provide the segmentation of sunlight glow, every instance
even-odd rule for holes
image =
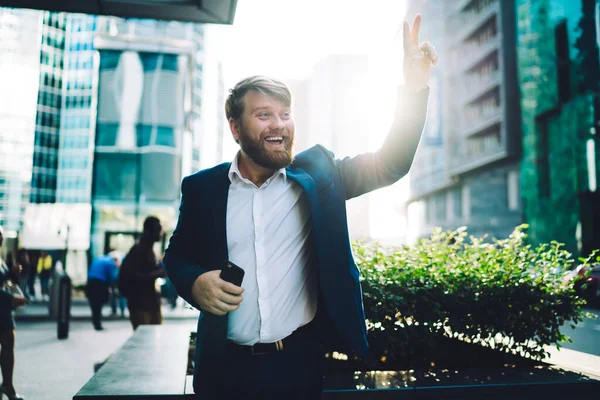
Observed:
[[[358,54],[368,56],[368,80],[366,93],[357,96],[358,108],[368,128],[367,132],[357,132],[361,137],[347,137],[349,142],[340,150],[332,149],[338,157],[350,156],[366,151],[376,151],[381,145],[392,122],[398,86],[403,80],[401,64],[402,58],[401,30],[406,7],[405,0],[377,0],[367,3],[357,0],[312,0],[298,1],[257,0],[239,2],[233,26],[208,26],[206,34],[218,36],[221,42],[219,58],[223,61],[226,90],[245,77],[255,74],[269,75],[284,80],[310,79],[318,62],[331,55]],[[406,223],[404,215],[404,201],[408,195],[408,181],[405,177],[401,183],[369,194],[368,228],[372,238],[400,240],[404,235]],[[225,139],[225,160],[233,158],[238,147],[233,141]],[[319,138],[310,137],[311,145],[319,143]],[[297,129],[296,136],[308,134]]]

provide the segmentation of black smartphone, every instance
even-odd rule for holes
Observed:
[[[220,278],[237,286],[241,286],[243,280],[244,274],[244,270],[230,261],[227,261],[222,269],[220,274]]]

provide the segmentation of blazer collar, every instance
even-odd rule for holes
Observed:
[[[309,201],[309,205],[312,216],[313,221],[318,221],[320,208],[318,206],[318,199],[315,180],[308,173],[301,168],[297,167],[292,164],[286,168],[287,177],[302,187],[307,196]]]
[[[217,247],[215,250],[217,258],[224,262],[228,260],[227,234],[226,229],[226,214],[228,197],[228,193],[230,182],[228,175],[230,164],[226,162],[221,170],[216,175],[213,187],[208,189],[212,191],[212,201],[214,225],[215,242]]]

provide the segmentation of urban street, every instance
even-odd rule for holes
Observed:
[[[133,333],[129,320],[118,317],[109,317],[110,307],[105,307],[104,331],[93,330],[87,304],[78,301],[73,308],[74,317],[70,324],[69,337],[63,340],[57,339],[57,323],[52,319],[43,315],[44,305],[36,305],[37,309],[32,311],[17,320],[16,358],[15,373],[15,387],[27,400],[66,400],[72,398],[94,374],[94,366],[104,361],[127,341]],[[574,343],[566,343],[560,353],[551,348],[553,355],[549,362],[555,362],[564,367],[577,369],[600,378],[600,350],[596,344],[600,342],[600,318],[584,320],[575,330],[565,326],[562,331],[572,337]],[[196,312],[179,306],[175,311],[163,305],[164,324],[190,331],[195,330]],[[600,314],[600,310],[587,309],[587,311]]]
[[[193,390],[221,393],[218,397],[260,398],[337,396],[368,399],[399,395],[403,398],[528,398],[532,392],[543,398],[562,391],[579,400],[600,388],[600,153],[600,0],[221,0],[217,1],[147,0],[5,0],[0,5],[0,365],[3,373],[0,398],[39,400],[184,397]],[[172,387],[157,385],[167,372],[186,379]],[[186,350],[197,350],[196,363],[179,372]],[[575,326],[564,322],[583,310],[589,314]],[[388,370],[421,371],[421,378],[392,373]],[[191,348],[181,332],[194,332]],[[319,358],[319,339],[328,351]],[[198,307],[182,306],[182,297]],[[14,389],[11,379],[15,346]],[[564,334],[571,342],[555,343]]]
[[[124,344],[134,333],[128,318],[110,317],[110,307],[104,307],[104,330],[96,331],[91,322],[91,314],[86,302],[76,302],[73,306],[73,317],[69,325],[69,334],[67,339],[58,340],[57,335],[57,324],[54,318],[44,315],[45,305],[32,305],[34,309],[17,318],[14,379],[16,390],[28,400],[70,400],[94,374],[94,366],[104,361]],[[178,326],[189,331],[195,330],[197,312],[179,307],[175,310],[163,305],[164,324]]]

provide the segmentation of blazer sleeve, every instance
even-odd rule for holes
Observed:
[[[202,268],[194,262],[193,252],[194,246],[193,239],[194,221],[193,194],[189,176],[182,181],[182,197],[179,210],[180,212],[178,222],[170,240],[163,261],[167,274],[180,296],[190,304],[200,310],[200,306],[192,299],[192,288],[195,281],[199,276],[207,271],[207,269]]]
[[[429,88],[416,92],[409,93],[405,88],[400,88],[396,115],[391,128],[381,148],[373,153],[364,153],[354,157],[347,157],[343,159],[334,161],[340,179],[343,184],[347,200],[361,195],[376,189],[393,184],[408,173],[415,155],[426,119],[427,105]]]

